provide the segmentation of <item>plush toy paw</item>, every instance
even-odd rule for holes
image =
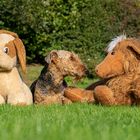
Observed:
[[[5,100],[3,96],[0,95],[0,105],[5,104]]]
[[[78,88],[71,87],[67,87],[69,88],[66,88],[64,92],[64,96],[71,100],[73,102],[81,102],[94,103],[95,102],[93,94],[93,91],[91,90],[86,90]]]
[[[97,86],[94,91],[94,94],[95,100],[103,105],[116,105],[115,99],[111,90],[112,89],[110,89],[106,86],[104,86],[100,85],[102,86]]]

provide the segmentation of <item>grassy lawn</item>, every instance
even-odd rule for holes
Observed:
[[[15,140],[13,139],[22,140],[64,140],[122,140],[140,140],[140,134],[139,132],[140,128],[140,107],[106,107],[93,105],[83,104],[72,104],[63,106],[59,105],[45,106],[40,106],[34,105],[26,107],[17,107],[6,105],[0,107],[0,139],[3,140]],[[29,86],[33,80],[37,77],[42,67],[34,66],[28,66],[28,76],[23,78],[25,78]],[[85,79],[83,82],[79,82],[78,85],[80,87],[86,87],[92,80]],[[26,78],[28,77],[28,81]]]
[[[140,109],[135,107],[105,107],[92,105],[82,104],[73,104],[71,105],[67,105],[63,106],[59,105],[54,105],[46,107],[44,106],[35,106],[23,107],[1,106],[0,109],[0,123],[1,121],[0,130],[0,136],[1,140],[9,140],[13,139],[22,140],[26,139],[27,140],[67,140],[107,140],[140,140],[140,135],[139,131],[140,127]]]

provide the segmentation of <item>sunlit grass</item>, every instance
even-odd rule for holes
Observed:
[[[45,106],[33,106],[23,107],[3,106],[0,107],[0,121],[1,123],[0,128],[1,140],[9,140],[13,139],[22,140],[26,139],[27,140],[85,140],[139,140],[140,138],[139,128],[140,124],[140,109],[136,107],[105,107],[93,105],[81,104],[72,104],[63,106],[59,105]]]

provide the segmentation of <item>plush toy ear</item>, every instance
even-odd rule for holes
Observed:
[[[46,57],[45,56],[45,61],[49,64],[53,62],[55,63],[58,57],[58,54],[56,50],[52,50],[54,51],[51,51],[49,55]]]
[[[140,41],[136,40],[132,41],[132,44],[128,45],[127,48],[134,52],[138,54],[140,54]]]
[[[0,30],[0,34],[8,34],[14,36],[12,37],[18,38],[18,35],[15,33],[10,31],[4,30]]]
[[[20,64],[23,72],[26,73],[26,55],[25,48],[22,42],[19,38],[17,38],[13,40],[14,42],[14,46],[15,44],[16,51],[19,61]]]

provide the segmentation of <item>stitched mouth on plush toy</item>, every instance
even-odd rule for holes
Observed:
[[[115,77],[123,74],[124,73],[119,73],[121,74],[117,73],[115,74],[108,74],[103,77],[104,78],[106,79]]]
[[[108,78],[115,77],[117,75],[113,74],[108,74],[104,77],[105,79]]]
[[[9,72],[13,69],[12,68],[0,67],[0,72]]]

